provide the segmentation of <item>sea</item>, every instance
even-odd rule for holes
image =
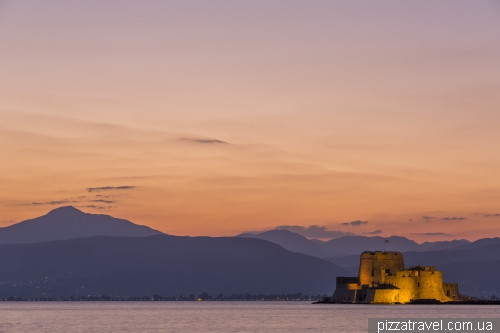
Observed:
[[[142,332],[263,332],[267,333],[278,332],[367,332],[369,318],[498,318],[500,314],[500,306],[490,305],[361,305],[313,304],[301,301],[287,302],[141,302],[0,302],[0,332],[12,332],[16,333],[37,332],[65,333],[70,332]]]

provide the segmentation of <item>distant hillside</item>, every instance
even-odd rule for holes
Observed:
[[[470,241],[463,239],[460,240],[445,241],[425,242],[421,244],[420,245],[420,251],[436,251],[445,250],[464,245],[471,243]]]
[[[403,252],[405,264],[406,267],[421,265],[434,266],[446,265],[447,264],[468,261],[491,261],[500,260],[500,243],[497,244],[469,249],[456,250],[430,251],[424,251],[420,252],[416,251],[411,251]],[[324,259],[331,262],[341,267],[350,267],[359,266],[359,254],[353,255],[326,258]]]
[[[305,254],[313,256],[320,258],[328,257],[332,255],[330,252],[320,247],[313,242],[309,240],[305,237],[299,234],[292,232],[288,230],[272,230],[256,234],[248,233],[244,233],[237,236],[238,237],[252,238],[256,238],[266,240],[274,243],[279,245],[288,250],[293,252]]]
[[[280,245],[289,250],[294,252],[307,254],[321,258],[342,257],[348,255],[358,255],[364,251],[382,251],[384,248],[384,238],[390,242],[385,245],[386,251],[397,251],[401,252],[412,251],[437,251],[449,249],[458,249],[462,246],[474,245],[466,239],[447,241],[425,242],[421,244],[402,236],[393,236],[385,238],[378,236],[345,236],[325,241],[314,239],[309,239],[297,233],[284,229],[272,230],[260,233],[244,233],[237,236],[242,237],[264,239]],[[496,241],[492,240],[490,242],[494,243]]]
[[[374,237],[358,236],[344,236],[339,238],[333,239],[326,242],[323,247],[333,253],[347,255],[354,254],[358,255],[365,251],[382,251],[384,248],[384,238],[378,236]],[[404,237],[395,236],[385,238],[390,242],[385,244],[386,251],[397,251],[401,252],[408,251],[417,251],[420,249],[419,244],[412,240],[410,240]]]
[[[404,257],[405,265],[408,268],[412,266],[425,265],[429,266],[433,265],[437,266],[446,263],[456,262],[451,252],[447,251],[426,251],[422,252],[412,251],[403,252]],[[356,267],[356,271],[359,266],[360,256],[359,254],[353,255],[325,258],[327,260],[341,267],[349,268]]]
[[[484,247],[484,246],[495,245],[500,244],[500,238],[496,237],[494,238],[486,238],[480,239],[470,243],[457,246],[450,249],[450,250],[454,251],[461,250],[466,250]]]
[[[500,293],[500,286],[498,282],[498,278],[500,275],[500,260],[496,260],[492,261],[465,261],[441,265],[437,268],[443,271],[443,277],[446,282],[455,282],[459,283],[459,292],[467,295],[479,297],[484,296],[488,296],[494,294],[498,296]]]
[[[30,244],[0,245],[0,297],[9,295],[27,297],[85,295],[136,296],[156,293],[165,296],[189,295],[206,292],[212,295],[237,293],[266,294],[277,293],[332,294],[335,287],[335,276],[348,274],[345,270],[331,263],[306,255],[290,252],[275,244],[263,240],[238,237],[211,238],[207,237],[180,237],[164,235],[146,237],[109,237],[105,236]]]
[[[127,220],[114,218],[110,216],[106,215],[91,214],[85,213],[71,206],[54,209],[44,216],[24,221],[4,228],[0,228],[0,244],[33,243],[54,240],[61,240],[102,235],[107,236],[130,236],[132,237],[149,236],[162,233],[146,226],[137,225]]]

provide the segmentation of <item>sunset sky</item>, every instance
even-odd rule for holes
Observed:
[[[72,205],[90,213],[110,214],[175,235],[232,235],[246,231],[268,230],[280,226],[319,226],[326,230],[355,234],[402,235],[419,241],[500,236],[500,2],[495,0],[397,0],[301,1],[101,0],[67,1],[0,0],[0,227],[45,214],[56,207]]]

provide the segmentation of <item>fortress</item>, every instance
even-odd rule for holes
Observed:
[[[337,277],[336,284],[336,289],[331,300],[336,303],[380,303],[384,304],[405,303],[421,300],[440,302],[454,301],[459,299],[458,284],[454,283],[443,283],[442,272],[437,270],[432,266],[417,266],[406,270],[404,266],[404,258],[400,252],[363,252],[360,257],[359,277]]]

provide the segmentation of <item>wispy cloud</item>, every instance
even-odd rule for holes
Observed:
[[[442,218],[442,220],[447,221],[465,220],[468,218],[462,217],[444,217],[446,218]]]
[[[87,188],[87,191],[90,192],[102,191],[119,190],[125,190],[134,189],[137,187],[135,186],[106,186],[104,187],[99,187]]]
[[[309,238],[337,238],[349,235],[353,235],[353,233],[334,230],[329,230],[324,226],[320,226],[314,225],[306,227],[302,226],[293,226],[285,225],[283,226],[278,226],[274,229],[279,230],[288,230],[302,235]]]
[[[384,231],[380,230],[374,230],[376,231],[368,232],[364,232],[361,234],[366,235],[373,235],[380,234]]]
[[[105,207],[107,206],[90,205],[85,205],[87,206],[83,206],[83,208],[89,208],[99,210],[105,210],[113,208],[111,207],[113,206],[109,206]]]
[[[448,236],[451,234],[439,232],[429,232],[427,233],[411,233],[412,235],[427,236]]]
[[[356,221],[340,223],[340,225],[351,226],[359,226],[368,224],[368,221],[366,221],[356,220]]]
[[[60,205],[64,204],[77,203],[78,201],[63,200],[59,200],[60,201],[37,202],[34,202],[26,204],[22,204],[25,205]]]
[[[424,215],[423,217],[422,215],[422,220],[426,222],[430,222],[432,220],[436,219],[437,217],[430,216]]]
[[[229,144],[228,142],[220,141],[222,140],[208,139],[204,139],[186,138],[182,138],[181,140],[183,141],[187,141],[195,143],[208,144]]]
[[[484,217],[500,217],[500,214],[496,213],[497,214],[484,214]]]
[[[93,202],[108,203],[108,204],[115,203],[115,201],[111,200],[98,199],[96,200],[89,200],[89,202]]]

